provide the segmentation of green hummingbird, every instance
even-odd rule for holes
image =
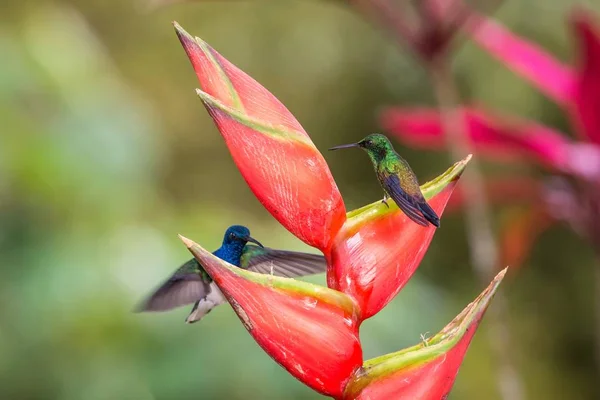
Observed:
[[[321,255],[290,251],[277,250],[264,247],[260,242],[250,236],[250,232],[248,228],[239,225],[235,225],[228,228],[224,236],[222,244],[213,254],[223,260],[238,267],[260,273],[286,277],[292,277],[303,276],[325,272],[327,266],[325,258]],[[227,301],[216,284],[196,259],[191,259],[178,268],[173,275],[154,291],[138,308],[137,312],[166,311],[188,304],[195,304],[185,322],[190,323],[198,321],[215,307]],[[248,241],[257,245],[248,245]]]
[[[357,147],[364,149],[367,153],[373,164],[378,179],[384,191],[384,198],[382,202],[387,205],[387,199],[392,198],[403,212],[412,220],[419,225],[426,226],[430,223],[436,227],[440,227],[440,221],[438,216],[425,200],[416,177],[409,165],[395,150],[386,136],[379,134],[370,134],[359,142],[351,144],[336,146],[328,150],[334,150]]]

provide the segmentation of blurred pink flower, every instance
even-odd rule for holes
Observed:
[[[574,66],[564,65],[538,46],[512,33],[498,23],[480,16],[475,16],[466,28],[476,43],[512,70],[526,79],[564,109],[570,117],[577,139],[573,139],[549,127],[519,118],[498,115],[478,106],[464,107],[458,110],[463,119],[466,132],[475,150],[497,159],[516,158],[526,162],[539,164],[558,176],[542,184],[530,179],[529,184],[521,177],[513,183],[505,179],[498,191],[498,182],[490,181],[489,189],[493,201],[512,202],[516,199],[527,200],[530,206],[527,214],[519,214],[507,221],[502,240],[503,262],[519,263],[536,236],[554,221],[567,221],[575,231],[591,241],[597,248],[600,244],[600,34],[588,13],[576,11],[570,20],[578,49]],[[443,127],[440,113],[435,109],[394,107],[384,110],[380,116],[382,125],[406,143],[419,147],[441,149],[445,147]],[[455,198],[449,207],[460,206],[460,198]],[[539,228],[531,229],[533,222]],[[506,190],[513,194],[507,197]]]

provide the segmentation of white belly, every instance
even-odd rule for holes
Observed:
[[[215,307],[221,304],[226,302],[226,299],[214,281],[210,285],[210,289],[208,295],[200,300],[190,314],[186,319],[186,323],[191,323],[196,322],[203,318],[207,314]]]

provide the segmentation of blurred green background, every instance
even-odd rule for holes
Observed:
[[[320,397],[287,374],[256,345],[228,306],[219,307],[198,325],[183,324],[188,308],[169,313],[141,315],[130,312],[138,302],[190,255],[176,237],[180,232],[209,248],[218,248],[224,229],[235,222],[249,226],[254,236],[270,247],[309,250],[271,218],[246,187],[218,133],[193,90],[199,85],[171,26],[173,20],[203,39],[274,93],[296,115],[320,149],[356,140],[378,129],[375,113],[379,106],[433,104],[432,90],[420,65],[354,11],[331,2],[305,1],[190,2],[153,7],[142,1],[56,1],[4,0],[0,17],[0,323],[0,399],[316,399]],[[504,283],[514,341],[511,353],[531,399],[600,399],[599,371],[593,360],[592,251],[567,229],[559,227],[545,233],[523,268]],[[438,331],[483,289],[471,272],[461,215],[447,215],[415,277],[386,309],[363,325],[362,334],[366,359],[417,343],[421,333]],[[567,120],[557,107],[479,50],[466,43],[456,55],[456,71],[464,98],[540,120],[568,131]],[[573,42],[564,20],[574,1],[508,0],[497,13],[498,18],[568,61]],[[451,399],[500,399],[495,388],[495,367],[487,340],[485,319],[460,371]],[[354,159],[325,153],[349,210],[381,197],[368,158]],[[423,181],[434,177],[451,163],[445,154],[411,150],[397,145]],[[498,208],[493,221],[500,222],[506,214]],[[309,279],[324,285],[324,275]]]

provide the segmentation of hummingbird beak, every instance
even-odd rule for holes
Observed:
[[[250,236],[249,236],[245,238],[247,242],[250,242],[255,244],[261,247],[262,248],[264,248],[264,246],[258,241]]]
[[[353,144],[348,144],[336,146],[328,149],[328,150],[332,151],[336,150],[349,148],[360,147],[360,144],[358,143],[351,143]]]

